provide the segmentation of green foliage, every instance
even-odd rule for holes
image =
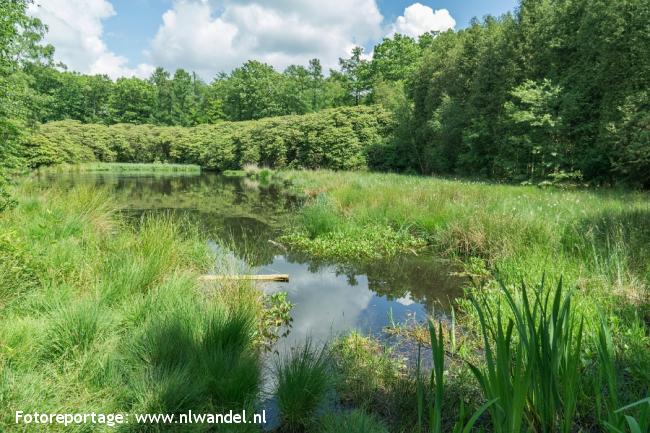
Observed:
[[[39,20],[27,15],[26,11],[31,1],[27,0],[13,0],[0,2],[0,182],[2,182],[7,173],[16,169],[22,165],[20,154],[22,143],[26,129],[32,125],[34,119],[31,106],[38,103],[39,97],[30,85],[32,79],[23,71],[27,66],[37,62],[50,63],[53,50],[51,46],[41,46],[39,43],[46,29]]]
[[[650,93],[646,90],[626,97],[623,103],[617,109],[620,118],[607,125],[607,137],[616,151],[617,158],[612,162],[614,171],[632,184],[638,184],[646,188],[650,187],[650,146],[647,145],[650,141]]]
[[[640,407],[641,412],[638,419],[629,415],[625,415],[625,420],[629,429],[629,433],[640,433],[648,431],[650,428],[650,397],[649,397],[621,408],[616,411],[618,413],[623,413],[630,409]],[[623,430],[606,422],[605,425],[609,432],[614,433],[623,433]]]
[[[154,90],[152,85],[146,81],[136,78],[120,78],[116,82],[109,99],[108,106],[109,113],[113,123],[131,123],[138,124],[151,122],[153,114],[152,110],[154,99]]]
[[[276,367],[277,386],[276,395],[283,425],[288,431],[303,431],[314,422],[317,409],[325,402],[327,392],[331,384],[329,367],[328,353],[325,348],[314,348],[309,339],[305,344],[279,360]]]
[[[542,83],[527,81],[514,89],[511,93],[513,100],[506,102],[505,107],[507,115],[507,120],[512,131],[509,141],[512,145],[507,149],[503,149],[497,164],[503,164],[501,168],[508,178],[543,179],[559,171],[561,167],[566,167],[565,160],[570,157],[570,147],[564,143],[560,134],[561,126],[561,119],[557,113],[561,89],[545,79]],[[528,161],[527,167],[520,167],[520,161]],[[516,172],[525,168],[526,172]]]
[[[43,125],[27,140],[25,156],[31,167],[46,165],[92,161],[148,162],[169,162],[197,164],[205,168],[221,170],[238,169],[249,163],[278,168],[287,167],[354,169],[367,167],[367,150],[383,142],[390,133],[392,122],[390,114],[378,106],[331,109],[308,115],[279,117],[247,122],[224,122],[213,125],[200,125],[193,128],[161,127],[146,125],[117,124],[108,126],[82,123],[75,121],[51,122]]]
[[[422,379],[420,346],[418,350],[418,354],[416,370],[417,384],[418,431],[423,432],[425,404],[428,400],[428,424],[430,433],[443,433],[442,416],[443,400],[445,396],[445,347],[442,323],[438,325],[437,330],[434,323],[430,319],[428,328],[431,347],[432,363],[432,369],[430,373],[430,395],[425,400],[425,387]],[[453,428],[453,433],[470,433],[480,416],[498,400],[492,399],[478,408],[466,422],[464,404],[461,400],[459,418]]]
[[[295,249],[304,251],[314,256],[327,260],[340,260],[363,261],[384,258],[393,258],[403,254],[408,254],[427,245],[424,240],[412,234],[406,229],[395,230],[391,227],[370,224],[357,227],[336,226],[332,225],[332,230],[313,238],[307,233],[299,232],[283,235],[280,240]],[[312,215],[311,224],[315,223]]]
[[[650,82],[649,34],[644,24],[650,16],[650,8],[644,0],[627,0],[613,3],[600,0],[571,0],[567,1],[523,0],[514,14],[474,21],[463,31],[443,33],[431,41],[418,68],[409,78],[410,101],[402,106],[411,113],[406,122],[413,132],[398,137],[396,146],[412,150],[407,167],[426,173],[434,172],[473,175],[518,181],[530,179],[538,181],[548,179],[556,173],[580,173],[587,181],[606,182],[616,179],[647,186],[647,179],[640,170],[647,172],[647,96],[645,92]]]
[[[485,368],[470,366],[487,399],[496,399],[496,407],[490,410],[494,431],[499,432],[521,431],[522,423],[526,423],[530,431],[551,432],[559,431],[567,433],[573,431],[582,365],[581,350],[583,328],[582,321],[578,324],[571,306],[571,294],[563,295],[561,280],[554,292],[547,289],[543,279],[541,285],[535,289],[531,300],[524,284],[521,288],[519,299],[515,299],[505,286],[501,286],[507,301],[508,312],[504,313],[499,306],[493,307],[486,301],[473,301],[481,324],[484,346]]]

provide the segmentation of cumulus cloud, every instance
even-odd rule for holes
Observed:
[[[415,37],[430,31],[445,31],[455,27],[456,22],[447,9],[435,10],[419,3],[415,3],[405,8],[403,15],[398,17],[391,30],[390,35],[397,33]]]
[[[349,56],[353,46],[370,46],[383,36],[398,33],[414,36],[433,30],[443,31],[455,27],[455,21],[446,9],[434,10],[419,3],[407,7],[394,23],[385,23],[375,0],[173,0],[171,7],[162,16],[162,22],[143,54],[145,62],[134,68],[129,66],[127,58],[110,50],[104,40],[103,20],[117,14],[109,0],[38,0],[36,4],[30,6],[30,13],[39,18],[50,28],[44,40],[56,47],[55,57],[74,70],[92,74],[103,73],[115,78],[121,76],[148,76],[156,65],[172,70],[182,68],[195,71],[208,81],[218,72],[228,72],[248,60],[253,59],[268,63],[280,70],[291,64],[306,64],[310,58],[319,58],[325,70],[338,67],[338,58]]]
[[[279,0],[272,2],[245,0],[230,0],[215,2],[192,0],[176,0],[171,8],[164,13],[162,22],[152,42],[148,55],[151,63],[172,69],[180,66],[197,71],[202,77],[209,78],[219,71],[227,72],[249,59],[254,59],[269,63],[280,70],[291,64],[306,64],[309,59],[316,57],[321,60],[325,68],[337,66],[339,57],[346,57],[354,45],[362,45],[381,36],[381,25],[383,18],[374,0]]]
[[[29,6],[29,12],[32,16],[37,17],[48,26],[48,31],[45,37],[45,42],[55,46],[55,58],[65,64],[72,70],[93,74],[106,74],[113,78],[124,76],[148,76],[154,68],[144,63],[140,64],[135,68],[127,67],[128,59],[109,50],[103,39],[103,28],[102,21],[116,14],[112,4],[106,0],[40,0],[36,3]]]

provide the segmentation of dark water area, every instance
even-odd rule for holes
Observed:
[[[226,249],[230,258],[229,268],[248,273],[271,274],[290,274],[290,283],[263,283],[258,286],[267,293],[286,291],[289,299],[294,305],[292,312],[293,323],[289,335],[278,342],[278,352],[310,338],[319,341],[354,330],[378,335],[387,325],[414,320],[421,321],[434,312],[446,312],[451,300],[460,295],[460,279],[451,275],[449,265],[431,256],[411,256],[365,263],[324,263],[316,258],[290,251],[275,242],[300,207],[302,201],[278,186],[263,186],[249,179],[226,177],[212,173],[192,174],[101,173],[70,173],[41,175],[40,180],[47,185],[57,184],[61,186],[90,185],[107,189],[127,219],[137,223],[142,215],[165,213],[195,226],[213,249]],[[224,263],[216,263],[215,272],[223,272]]]

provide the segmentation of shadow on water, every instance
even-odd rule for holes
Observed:
[[[210,245],[225,244],[242,264],[257,273],[285,273],[290,275],[290,284],[261,284],[265,292],[287,291],[289,299],[295,306],[292,313],[294,319],[291,335],[283,344],[291,344],[308,336],[318,339],[356,329],[370,333],[377,333],[391,321],[402,322],[408,319],[423,319],[432,312],[446,310],[453,299],[461,294],[459,278],[451,276],[449,265],[428,256],[413,256],[362,263],[322,263],[309,256],[285,250],[272,241],[277,238],[301,204],[299,199],[275,187],[263,187],[248,179],[224,177],[213,173],[175,175],[118,173],[102,173],[45,174],[43,179],[48,185],[54,183],[64,187],[82,184],[89,184],[108,189],[128,219],[138,221],[143,214],[169,213],[190,222],[208,239],[216,240]]]

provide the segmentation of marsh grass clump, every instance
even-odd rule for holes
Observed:
[[[320,433],[389,433],[388,428],[379,420],[375,416],[368,414],[361,410],[356,409],[347,412],[339,413],[333,413],[327,414],[320,418],[319,422],[320,426],[317,431]]]
[[[206,266],[209,262],[209,255],[205,246],[197,247],[198,236],[194,232],[183,230],[182,222],[175,221],[170,215],[155,216],[143,216],[135,228],[124,228],[125,233],[132,232],[133,237],[124,236],[117,240],[117,248],[108,251],[101,266],[108,277],[98,282],[97,289],[99,296],[109,303],[129,294],[148,291],[175,270],[187,271]]]
[[[46,334],[42,350],[43,356],[48,357],[68,356],[77,353],[82,353],[91,348],[93,344],[100,334],[104,325],[101,311],[98,304],[95,300],[89,299],[75,302],[68,305],[62,305],[53,312],[49,320],[50,325]]]
[[[189,280],[181,278],[172,281],[157,291],[146,295],[151,298],[145,308],[153,308],[156,314],[150,314],[141,332],[136,332],[128,346],[121,355],[127,369],[128,382],[139,384],[131,391],[127,391],[124,398],[135,409],[145,412],[179,413],[187,410],[224,411],[234,408],[252,409],[257,399],[260,383],[260,366],[256,342],[257,324],[256,310],[245,297],[234,302],[235,308],[217,298],[198,302],[194,298],[197,294]]]
[[[300,224],[303,229],[307,231],[309,238],[313,239],[319,236],[328,234],[335,230],[340,224],[340,217],[331,201],[324,195],[319,195],[308,205],[301,210],[300,217]]]
[[[325,347],[315,348],[311,340],[307,340],[303,346],[295,349],[290,353],[285,355],[278,360],[276,366],[276,374],[277,380],[276,395],[284,430],[289,431],[305,431],[316,419],[316,412],[325,401],[329,389],[332,383],[328,352]]]

